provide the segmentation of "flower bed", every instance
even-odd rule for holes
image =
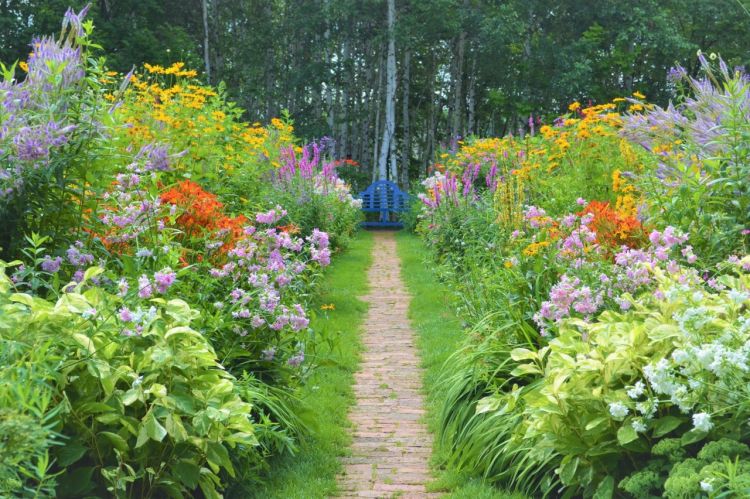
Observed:
[[[748,149],[736,140],[750,129],[747,107],[750,86],[746,74],[701,59],[704,77],[691,80],[679,69],[680,85],[689,92],[679,106],[662,109],[646,103],[643,95],[585,109],[575,102],[567,115],[528,138],[471,139],[442,155],[433,175],[425,180],[418,231],[431,248],[440,272],[461,299],[460,311],[470,329],[465,348],[454,355],[444,379],[449,394],[441,415],[441,441],[449,450],[449,464],[536,497],[541,495],[662,497],[744,496],[750,488],[746,388],[750,279],[747,252],[747,191],[736,182],[747,175]]]
[[[271,455],[294,450],[304,425],[292,409],[294,390],[313,369],[316,332],[310,328],[308,306],[321,270],[354,232],[359,220],[359,209],[330,161],[320,156],[310,168],[323,174],[297,175],[302,166],[293,156],[318,146],[299,147],[289,119],[276,119],[268,126],[242,123],[240,110],[226,100],[223,91],[202,85],[181,62],[166,68],[146,65],[144,74],[116,75],[91,57],[91,25],[83,21],[85,13],[67,12],[61,37],[35,40],[33,55],[22,65],[26,78],[12,80],[13,67],[0,86],[0,159],[0,212],[3,258],[0,262],[0,413],[0,496],[27,497],[39,495],[181,497],[196,493],[217,498],[231,479],[253,483]]]

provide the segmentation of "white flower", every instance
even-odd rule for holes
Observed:
[[[692,418],[695,431],[707,432],[711,430],[714,426],[711,420],[710,414],[704,412],[700,413],[693,414]]]
[[[741,304],[748,299],[748,294],[739,290],[731,289],[728,294],[731,300],[735,302],[737,304]]]
[[[620,402],[614,402],[609,404],[609,412],[615,419],[620,420],[627,416],[630,410],[625,405]]]
[[[675,363],[679,364],[683,364],[689,359],[689,355],[686,351],[681,349],[674,350],[671,356]]]
[[[711,492],[714,490],[713,486],[709,480],[704,480],[700,482],[700,484],[701,490],[705,492]]]
[[[627,391],[628,396],[632,399],[636,399],[640,397],[644,393],[645,389],[645,385],[642,381],[638,381],[632,388]]]
[[[647,427],[644,422],[640,419],[634,419],[631,424],[633,429],[638,433],[642,433],[646,431]]]

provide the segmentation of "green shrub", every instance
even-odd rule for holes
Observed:
[[[55,427],[64,440],[64,445],[51,451],[59,476],[58,493],[64,497],[79,497],[90,493],[107,494],[125,498],[136,492],[143,496],[183,496],[200,487],[206,497],[217,497],[221,485],[220,472],[235,475],[228,451],[253,452],[258,443],[250,414],[253,406],[240,398],[235,379],[219,365],[209,341],[189,326],[198,313],[181,300],[151,299],[153,306],[144,317],[140,334],[129,337],[115,316],[122,300],[95,287],[88,287],[88,281],[101,273],[102,269],[90,268],[81,283],[53,303],[11,290],[11,281],[0,273],[0,334],[4,343],[16,342],[20,359],[54,340],[47,357],[59,359],[58,373],[44,380],[44,386],[64,408],[57,414]],[[6,413],[12,406],[1,408]]]

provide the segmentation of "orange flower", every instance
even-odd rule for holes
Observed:
[[[597,243],[612,251],[618,250],[623,245],[631,247],[641,246],[646,240],[646,232],[635,216],[626,216],[613,209],[608,202],[592,201],[577,215],[593,214],[595,216],[589,226],[597,233]]]

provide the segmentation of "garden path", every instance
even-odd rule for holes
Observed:
[[[354,392],[357,400],[348,417],[354,425],[351,457],[344,458],[344,474],[338,478],[342,497],[398,498],[422,498],[439,496],[426,492],[425,484],[430,480],[428,464],[431,452],[431,437],[421,420],[425,412],[422,394],[422,372],[415,343],[415,334],[410,326],[408,316],[410,297],[400,276],[400,264],[393,231],[374,232],[375,239],[373,261],[368,274],[370,293],[362,298],[371,304],[365,321],[362,341],[364,346],[360,371],[355,374]]]

